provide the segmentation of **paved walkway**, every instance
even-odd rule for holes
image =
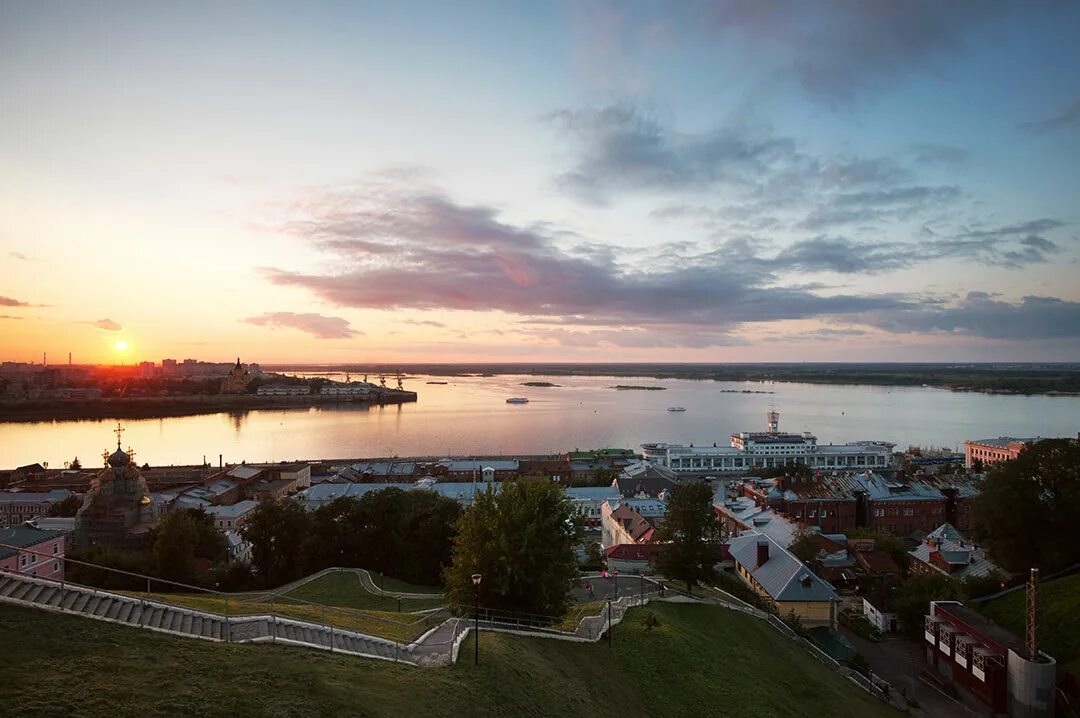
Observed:
[[[616,578],[592,577],[580,580],[572,593],[574,602],[582,603],[599,600],[614,599],[622,597],[637,597],[643,592],[646,597],[654,596],[657,591],[657,585],[647,576],[643,584],[642,577],[635,575],[624,575]],[[592,586],[592,594],[585,588],[586,582]]]
[[[913,715],[937,718],[972,718],[981,714],[969,708],[961,702],[946,695],[919,677],[924,667],[921,651],[923,646],[917,642],[904,639],[890,639],[876,643],[862,638],[845,627],[840,627],[841,632],[867,661],[872,671],[890,683],[893,693],[913,697],[920,707],[911,709]]]

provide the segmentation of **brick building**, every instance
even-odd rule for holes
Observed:
[[[998,437],[991,439],[965,440],[965,467],[971,469],[975,460],[979,460],[984,467],[1004,461],[1015,459],[1024,448],[1038,440],[1037,438]]]
[[[975,610],[953,601],[936,601],[931,603],[930,614],[924,617],[924,657],[927,664],[962,696],[980,704],[994,714],[1051,718],[1055,712],[1056,662],[1041,651],[1033,661],[1023,641],[1005,629],[991,622]]]
[[[822,533],[837,534],[864,527],[904,536],[917,532],[928,533],[952,516],[966,527],[971,525],[971,499],[977,494],[973,483],[965,477],[920,477],[908,480],[891,479],[869,472],[856,474],[837,474],[806,477],[788,476],[771,479],[752,478],[742,481],[741,492],[760,506],[769,507],[797,525],[818,528]]]

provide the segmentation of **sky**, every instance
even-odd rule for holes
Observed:
[[[1080,361],[1080,4],[1074,2],[705,0],[678,2],[455,2],[155,3],[0,1],[0,360],[122,363],[187,357],[269,363],[553,361]]]

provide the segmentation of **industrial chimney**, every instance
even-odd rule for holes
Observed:
[[[1029,660],[1033,662],[1037,661],[1038,655],[1038,597],[1039,569],[1032,567],[1030,573],[1027,588],[1027,631],[1026,635]]]

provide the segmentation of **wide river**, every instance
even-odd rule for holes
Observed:
[[[521,382],[545,379],[531,376],[465,377],[418,377],[407,378],[404,387],[418,392],[418,402],[396,406],[256,411],[158,419],[124,420],[123,442],[137,450],[139,463],[155,465],[216,463],[221,453],[227,462],[387,456],[546,453],[607,446],[638,448],[642,442],[661,441],[727,445],[732,431],[765,429],[766,413],[773,404],[780,412],[780,430],[814,432],[822,444],[864,439],[890,441],[902,448],[912,445],[961,448],[965,439],[1001,436],[1075,436],[1080,427],[1080,398],[956,393],[938,389],[779,383],[747,383],[590,377],[552,377],[558,388],[524,387]],[[98,465],[102,451],[115,444],[113,420],[0,423],[0,468],[45,461],[56,468],[77,455],[86,466]],[[616,391],[615,384],[663,386],[665,391]],[[506,397],[527,396],[529,404],[506,404]],[[671,406],[685,406],[686,412],[668,412]]]

